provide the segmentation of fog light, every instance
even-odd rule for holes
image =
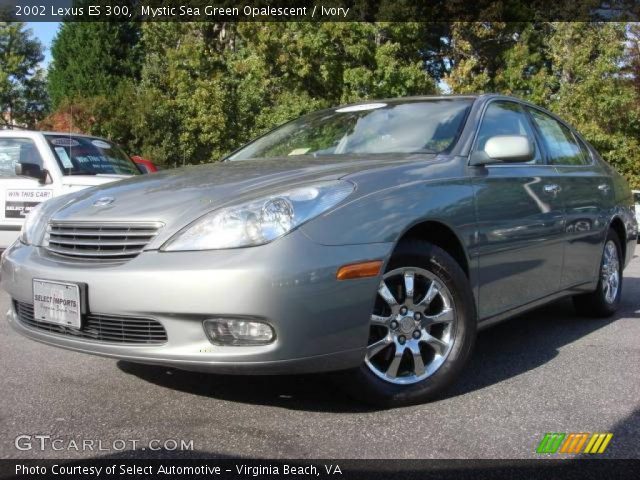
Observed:
[[[231,319],[217,318],[204,320],[204,329],[207,336],[213,344],[242,346],[253,345],[263,345],[272,342],[275,336],[273,329],[270,325],[261,322],[238,319]]]

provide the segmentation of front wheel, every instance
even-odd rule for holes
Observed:
[[[615,231],[610,230],[607,236],[604,247],[600,266],[598,287],[594,292],[586,294],[577,295],[573,297],[574,306],[577,312],[581,315],[593,317],[608,317],[614,314],[617,310],[620,303],[622,287],[622,251],[619,238]]]
[[[441,248],[425,242],[408,241],[399,245],[392,257],[379,285],[374,309],[371,316],[370,329],[366,355],[360,368],[344,373],[344,385],[352,395],[363,401],[382,406],[397,406],[424,402],[437,396],[458,376],[470,356],[476,334],[476,321],[474,301],[467,277],[456,261]]]

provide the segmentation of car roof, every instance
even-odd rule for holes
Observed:
[[[544,111],[555,117],[552,113],[537,105],[528,102],[520,98],[513,96],[496,93],[471,93],[467,94],[451,94],[429,95],[422,95],[401,97],[383,98],[375,98],[334,106],[309,113],[325,112],[329,112],[348,107],[378,103],[382,103],[396,105],[415,102],[426,101],[448,100],[465,99],[474,101],[479,100],[486,102],[493,99],[501,99],[513,101],[531,106]]]
[[[445,100],[466,99],[475,101],[479,97],[484,95],[471,94],[467,95],[457,94],[449,94],[445,95],[429,95],[413,96],[386,98],[379,98],[363,100],[329,107],[309,112],[307,115],[332,112],[344,108],[379,103],[398,105],[405,103],[410,103],[424,101]]]
[[[21,129],[7,129],[3,130],[0,130],[0,136],[14,136],[33,137],[41,135],[53,135],[73,137],[94,138],[102,138],[97,136],[78,133],[71,132],[49,131],[44,131]]]
[[[336,106],[330,107],[329,110],[342,108],[350,106],[363,105],[376,103],[399,104],[412,102],[441,100],[460,99],[467,99],[474,100],[480,96],[474,94],[468,95],[457,95],[424,95],[400,97],[386,98],[368,99]]]
[[[443,100],[452,99],[482,99],[501,98],[508,99],[519,102],[527,103],[526,101],[514,96],[495,93],[470,93],[468,94],[450,94],[428,95],[418,95],[402,97],[378,98],[363,100],[343,105],[346,106],[381,102],[390,103],[398,103],[418,101]],[[333,108],[340,108],[340,106],[332,107]]]

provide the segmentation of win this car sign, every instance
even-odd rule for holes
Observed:
[[[53,194],[53,190],[32,189],[11,189],[6,191],[5,200],[5,218],[16,218],[18,219],[26,217],[31,209],[40,203],[51,198]]]

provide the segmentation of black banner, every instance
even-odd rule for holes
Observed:
[[[563,480],[610,479],[640,479],[640,460],[599,460],[578,458],[562,460],[419,460],[261,460],[198,459],[140,460],[113,457],[82,461],[48,460],[0,460],[0,479],[130,479],[167,478],[272,479],[279,478],[311,479],[378,480],[407,479],[477,480],[490,479],[559,479]]]
[[[212,22],[266,21],[273,22],[301,21],[318,22],[359,21],[434,22],[473,21],[479,22],[490,21],[518,22],[535,21],[637,21],[640,16],[640,1],[632,0],[475,0],[471,2],[464,0],[227,0],[0,0],[0,16],[4,20],[34,22],[79,21],[83,22],[100,21],[154,21],[171,22],[175,21]]]

